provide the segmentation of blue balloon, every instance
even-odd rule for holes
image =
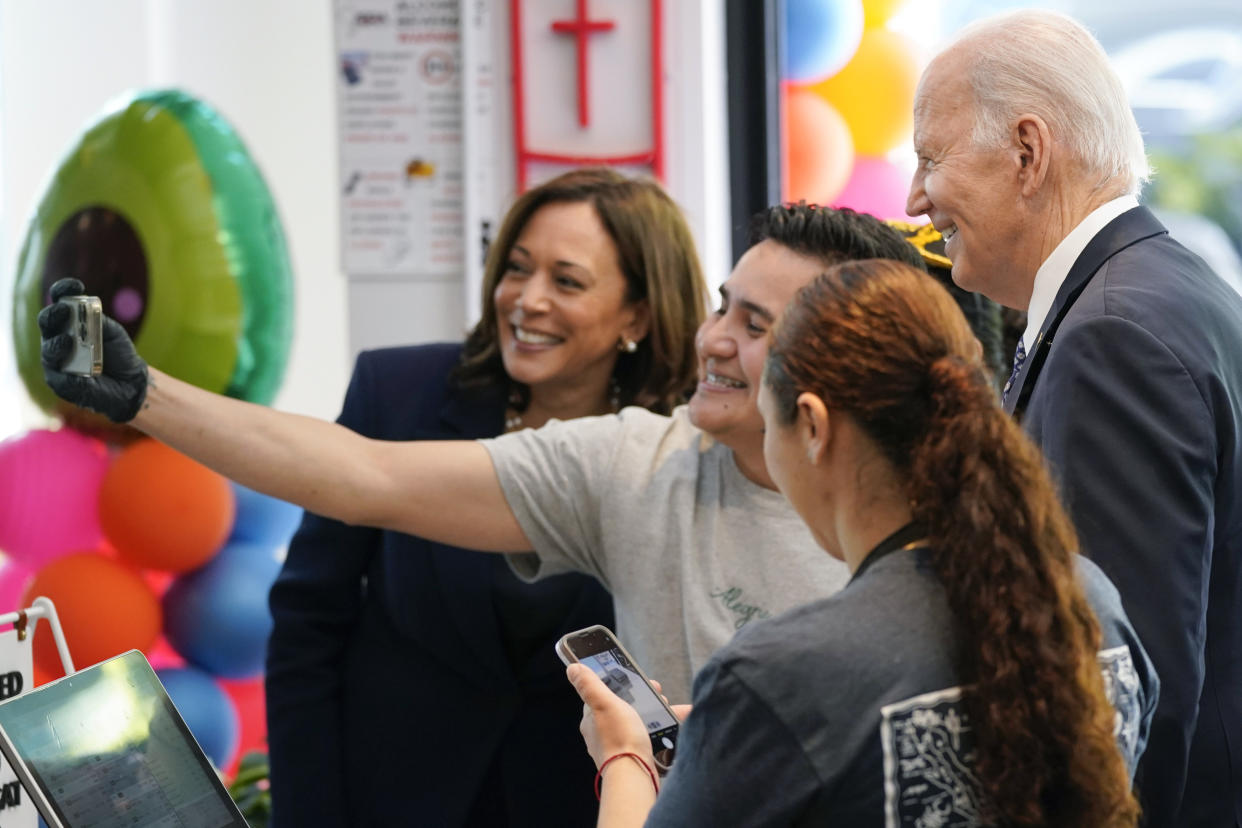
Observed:
[[[230,540],[205,566],[174,579],[163,596],[164,632],[171,646],[188,662],[217,677],[238,678],[253,677],[263,671],[267,639],[273,626],[267,603],[268,593],[281,565],[275,546]]]
[[[851,59],[860,44],[864,26],[864,14],[861,0],[786,0],[784,21],[785,45],[783,79],[796,83],[813,83],[836,73]]]
[[[301,522],[304,510],[292,504],[257,492],[234,482],[233,486],[236,502],[236,516],[230,539],[285,547]]]
[[[159,669],[155,672],[196,740],[216,768],[225,768],[233,759],[239,747],[240,731],[239,716],[232,700],[210,675],[191,667]]]

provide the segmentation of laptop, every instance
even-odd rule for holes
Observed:
[[[247,824],[141,651],[133,650],[0,703],[0,750],[13,768],[49,828],[144,828],[148,826],[188,828],[247,828]]]

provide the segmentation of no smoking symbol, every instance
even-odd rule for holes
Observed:
[[[455,59],[449,52],[442,50],[434,50],[429,52],[423,57],[421,65],[423,78],[429,83],[437,85],[445,83],[451,79],[455,72]]]

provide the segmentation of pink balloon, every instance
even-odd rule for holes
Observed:
[[[23,593],[29,581],[33,575],[33,570],[10,558],[4,558],[0,565],[0,613],[6,613],[26,608],[20,606]]]
[[[828,102],[813,92],[791,87],[786,91],[784,112],[785,152],[783,192],[784,201],[803,201],[816,204],[830,204],[846,184],[854,158],[853,142],[846,122]]]
[[[162,633],[153,645],[144,652],[153,669],[177,668],[186,667],[186,662],[171,646]]]
[[[94,550],[102,540],[98,509],[98,494],[109,460],[106,445],[66,427],[58,430],[34,430],[0,443],[0,549],[31,569],[39,569],[46,563],[70,553]]]
[[[896,219],[909,220],[905,210],[911,176],[904,170],[881,158],[861,156],[856,156],[852,173],[845,187],[836,197],[833,207],[849,207],[857,211],[871,214],[881,219]]]

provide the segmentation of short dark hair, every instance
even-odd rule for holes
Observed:
[[[921,255],[900,233],[876,217],[847,208],[827,208],[802,202],[770,206],[752,217],[750,229],[751,246],[769,239],[795,252],[817,260],[827,268],[845,261],[868,259],[887,259],[899,261],[920,270],[926,271]]]

